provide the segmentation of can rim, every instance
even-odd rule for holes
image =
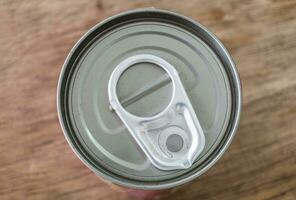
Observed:
[[[181,14],[166,10],[153,8],[143,8],[141,9],[136,9],[119,13],[110,17],[109,17],[95,25],[84,34],[76,43],[71,49],[67,56],[63,65],[60,72],[57,88],[57,110],[59,122],[61,126],[64,136],[72,150],[82,162],[96,174],[106,180],[119,185],[126,187],[137,189],[155,190],[164,189],[175,187],[186,183],[198,177],[203,174],[208,170],[218,161],[228,148],[233,139],[238,127],[241,113],[242,109],[242,90],[239,75],[234,62],[225,46],[219,41],[217,37],[204,26],[198,22],[192,19]],[[228,137],[221,147],[216,155],[203,167],[198,171],[194,171],[194,173],[188,176],[178,180],[170,181],[162,181],[155,184],[142,184],[129,181],[125,181],[108,175],[100,171],[96,168],[92,166],[89,162],[78,150],[74,148],[74,144],[67,132],[67,129],[63,119],[61,107],[62,107],[61,99],[62,91],[62,84],[66,69],[68,65],[71,58],[78,47],[91,33],[99,27],[114,19],[119,18],[126,15],[138,13],[144,13],[142,12],[161,13],[171,15],[182,19],[188,22],[197,27],[201,28],[216,45],[218,45],[219,51],[221,51],[226,58],[228,62],[230,67],[231,73],[234,83],[236,105],[234,110],[235,114],[232,123],[232,127],[228,134]]]

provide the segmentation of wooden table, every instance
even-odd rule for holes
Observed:
[[[56,89],[59,73],[64,60],[71,47],[88,29],[108,16],[129,9],[152,6],[179,12],[195,19],[205,25],[219,37],[232,54],[241,76],[243,89],[243,112],[238,133],[229,149],[221,160],[210,170],[200,178],[180,188],[166,199],[235,200],[296,200],[296,194],[296,0],[230,0],[220,1],[198,0],[98,0],[94,1],[86,0],[30,0],[0,0],[0,149],[0,199],[96,199],[121,200],[129,198],[115,192],[86,168],[72,152],[65,140],[58,122],[56,110]]]

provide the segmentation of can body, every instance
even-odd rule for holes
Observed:
[[[216,37],[200,24],[188,18],[178,14],[166,11],[154,9],[142,9],[123,13],[112,17],[95,26],[81,38],[71,51],[66,60],[60,75],[57,98],[59,119],[66,138],[73,150],[83,162],[94,172],[106,180],[121,186],[138,190],[128,190],[136,196],[148,197],[156,195],[160,192],[145,192],[141,190],[159,190],[168,189],[185,183],[199,176],[207,170],[218,160],[228,147],[237,129],[241,108],[241,90],[239,78],[236,68],[229,54]],[[108,81],[114,69],[122,60],[135,55],[149,53],[160,57],[175,65],[190,101],[204,131],[205,137],[205,146],[201,154],[197,157],[189,168],[173,170],[161,170],[154,166],[147,157],[119,118],[109,109],[108,94]],[[126,108],[129,112],[138,115],[152,116],[165,108],[170,101],[171,86],[168,84],[157,87],[152,86],[153,90],[148,98],[141,100],[142,96],[129,90],[139,91],[137,87],[145,88],[153,78],[160,80],[164,73],[144,63],[132,70],[127,75],[123,74],[118,87],[118,95],[124,104],[128,104]]]

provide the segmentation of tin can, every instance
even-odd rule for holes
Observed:
[[[226,49],[217,38],[202,25],[184,16],[171,12],[152,8],[129,11],[111,17],[96,25],[83,36],[75,45],[66,59],[60,75],[57,96],[57,104],[60,123],[66,138],[73,150],[85,165],[102,178],[114,184],[133,189],[135,194],[139,190],[157,190],[168,189],[188,182],[196,178],[213,166],[226,150],[233,138],[238,126],[241,109],[241,89],[239,76],[234,63]]]

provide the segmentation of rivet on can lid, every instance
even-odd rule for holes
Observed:
[[[166,143],[167,149],[172,152],[178,152],[182,149],[184,142],[181,136],[176,134],[171,134],[173,135],[168,136]]]

